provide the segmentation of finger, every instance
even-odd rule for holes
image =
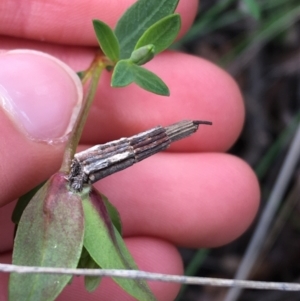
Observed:
[[[120,212],[125,236],[148,236],[157,237],[171,242],[178,245],[190,247],[212,247],[221,245],[232,241],[244,232],[252,221],[257,211],[259,200],[259,188],[256,177],[246,163],[235,157],[224,154],[174,154],[159,154],[130,168],[99,181],[96,185],[100,192],[104,193]],[[7,232],[13,232],[12,223],[4,220],[0,227]],[[5,242],[6,236],[0,230],[0,238],[5,246],[11,246],[11,240]],[[7,208],[7,213],[12,208]],[[11,212],[6,214],[11,217]]]
[[[167,242],[152,238],[147,238],[137,237],[124,240],[140,269],[146,271],[177,275],[182,273],[183,268],[181,259],[176,248]],[[57,300],[84,300],[88,301],[97,300],[105,301],[118,300],[125,300],[123,301],[135,300],[118,287],[111,279],[102,279],[100,286],[95,292],[89,293],[85,290],[82,277],[75,277],[71,285],[68,285]],[[179,285],[159,282],[149,282],[149,286],[158,299],[163,301],[174,300],[179,290]],[[8,275],[2,273],[0,276],[0,290],[6,292],[7,292]],[[9,262],[10,259],[8,255],[0,255],[0,261],[3,263]],[[0,301],[7,300],[7,294],[4,299],[0,299]]]
[[[188,141],[183,141],[171,146],[171,150],[186,151],[224,151],[230,148],[236,140],[242,128],[244,120],[244,106],[241,94],[234,80],[224,71],[208,61],[185,54],[168,52],[159,55],[146,66],[163,79],[170,88],[171,96],[167,97],[158,96],[143,90],[134,84],[124,88],[118,89],[110,87],[110,73],[103,73],[94,104],[90,112],[88,121],[83,135],[82,142],[88,144],[95,144],[102,143],[125,136],[129,136],[158,125],[167,125],[183,119],[206,119],[213,122],[213,127],[201,127],[201,134],[194,135]],[[25,46],[49,52],[61,59],[77,71],[87,68],[94,55],[94,50],[90,49],[44,45],[40,47],[28,42]],[[6,41],[6,46],[13,46],[11,41]]]
[[[0,93],[1,97],[0,120],[1,135],[0,146],[1,151],[0,166],[1,171],[0,178],[1,197],[0,206],[18,197],[54,173],[60,166],[65,143],[80,108],[82,96],[81,85],[77,77],[71,69],[55,59],[46,55],[29,52],[11,52],[0,55]]]
[[[0,34],[11,36],[64,44],[81,45],[97,45],[97,43],[92,25],[92,19],[99,19],[114,27],[117,21],[127,8],[135,2],[134,0],[119,1],[101,0],[103,1],[94,0],[88,1],[76,0],[72,1],[72,5],[67,1],[52,2],[38,1],[31,0],[26,2],[26,5],[22,5],[18,0],[2,0],[0,4]],[[197,12],[198,1],[194,0],[181,0],[176,11],[182,16],[182,26],[180,36],[184,34],[191,25]]]
[[[98,48],[94,47],[88,47],[78,46],[76,47],[37,41],[18,38],[14,38],[0,35],[0,54],[3,50],[5,51],[17,49],[28,49],[40,51],[45,52],[59,59],[69,65],[73,70],[78,71],[86,70],[90,65],[94,58]]]
[[[208,61],[185,54],[168,52],[157,56],[147,67],[163,79],[169,87],[171,92],[170,97],[162,97],[145,91],[133,84],[127,87],[118,89],[110,87],[110,74],[104,72],[94,104],[90,112],[88,121],[83,135],[82,142],[88,144],[104,143],[111,140],[132,135],[160,124],[167,125],[185,119],[206,119],[214,122],[212,127],[202,126],[199,133],[192,136],[188,141],[183,141],[171,146],[171,150],[186,151],[223,151],[229,149],[236,140],[242,128],[244,119],[244,106],[241,94],[234,80],[224,71]],[[77,71],[87,68],[94,55],[93,50],[81,48],[51,47],[35,47],[35,49],[47,51],[61,59]],[[25,45],[29,47],[34,45]]]
[[[228,149],[236,140],[242,128],[244,117],[244,107],[241,94],[234,80],[222,70],[208,61],[185,54],[168,52],[160,55],[147,65],[148,68],[162,78],[170,89],[171,93],[170,97],[157,96],[142,89],[133,84],[121,89],[110,88],[110,74],[104,74],[101,80],[96,98],[90,112],[89,117],[83,136],[82,142],[89,144],[103,143],[117,138],[129,136],[158,125],[167,125],[185,119],[208,120],[213,122],[213,126],[201,126],[199,134],[195,134],[190,138],[174,145],[173,149],[184,151],[223,151]]]
[[[143,235],[157,237],[167,240],[177,245],[192,247],[214,247],[230,242],[243,233],[251,223],[257,211],[259,200],[259,187],[253,171],[241,160],[230,155],[220,153],[182,154],[172,153],[174,154],[158,154],[130,168],[99,181],[96,186],[117,207],[120,212],[124,227],[124,236]]]

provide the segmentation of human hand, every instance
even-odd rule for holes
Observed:
[[[125,240],[139,267],[143,270],[172,274],[182,274],[182,262],[175,245],[195,248],[219,246],[235,239],[249,226],[257,210],[259,195],[258,183],[251,169],[240,159],[224,153],[235,141],[241,130],[244,117],[244,109],[240,93],[234,81],[224,72],[207,61],[181,53],[164,52],[146,66],[160,76],[170,88],[171,94],[169,98],[153,95],[133,85],[120,89],[109,88],[110,74],[103,75],[82,139],[82,148],[137,133],[159,124],[166,125],[185,119],[203,119],[213,121],[212,127],[200,126],[198,132],[189,138],[174,144],[167,152],[158,154],[128,169],[100,181],[95,186],[111,200],[120,212],[123,223]],[[53,3],[29,1],[22,7],[18,1],[7,0],[0,3],[0,45],[1,49],[27,48],[45,51],[64,61],[76,71],[86,69],[94,55],[97,44],[93,31],[91,20],[96,17],[113,26],[122,13],[133,1],[99,1],[80,1]],[[5,110],[1,109],[0,126],[1,130],[0,149],[0,184],[1,190],[0,207],[0,262],[10,262],[12,246],[13,225],[10,221],[14,200],[56,172],[59,168],[65,146],[64,142],[53,145],[30,139],[20,127],[25,121],[24,117],[10,118]],[[36,68],[27,67],[25,72],[8,79],[4,68],[0,68],[0,86],[11,82],[12,91],[24,93],[22,89],[38,92],[30,98],[26,96],[19,98],[24,107],[18,107],[19,112],[31,113],[29,133],[36,138],[52,139],[63,135],[79,97],[77,89],[69,74],[60,65],[37,62],[39,56],[25,62],[36,63]],[[109,279],[104,279],[99,289],[92,294],[85,292],[81,278],[75,278],[72,284],[68,286],[57,300],[132,300]],[[192,22],[197,9],[197,0],[180,1],[178,9],[183,21],[182,34],[186,31]],[[149,283],[159,300],[174,300],[178,290],[178,284]],[[0,301],[7,300],[7,274],[0,274]],[[0,56],[0,66],[12,66],[13,62],[8,62],[8,53]],[[47,92],[37,90],[41,85],[42,81]],[[37,101],[44,101],[41,108]],[[15,63],[19,69],[21,61]]]

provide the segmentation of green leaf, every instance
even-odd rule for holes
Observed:
[[[147,29],[137,42],[134,49],[137,49],[141,47],[152,43],[155,47],[155,54],[161,52],[169,47],[178,35],[181,25],[181,19],[179,14],[174,14],[167,16],[157,22]]]
[[[93,24],[97,39],[101,48],[104,53],[111,61],[116,62],[119,60],[120,51],[118,39],[117,38],[113,31],[108,25],[103,22],[99,20],[93,20]]]
[[[38,185],[25,194],[19,198],[16,204],[12,214],[12,218],[11,218],[13,223],[18,224],[23,213],[23,212],[32,198],[36,193],[45,183],[46,182],[42,182],[42,183]]]
[[[86,290],[90,292],[91,292],[97,289],[97,288],[100,284],[102,278],[99,276],[85,276],[84,278],[84,282]],[[85,268],[92,269],[98,269],[100,268],[98,264],[94,261],[92,257],[89,257],[90,260],[89,261]]]
[[[107,197],[97,191],[95,192],[98,193],[99,193],[106,207],[111,220],[113,224],[120,234],[121,236],[122,234],[122,224],[120,216],[118,211],[115,206],[110,203]]]
[[[136,65],[132,65],[132,71],[134,75],[134,82],[139,86],[146,90],[156,94],[165,96],[169,96],[170,94],[169,90],[165,83],[156,75],[148,70],[142,67]]]
[[[94,269],[98,269],[100,268],[99,266],[93,259],[88,252],[85,247],[83,247],[80,259],[78,264],[78,268]],[[85,276],[84,279],[85,287],[87,291],[91,292],[95,290],[99,285],[101,281],[101,277],[99,276]]]
[[[138,269],[124,242],[118,231],[116,230],[111,221],[106,207],[99,194],[94,188],[88,196],[83,199],[83,205],[85,220],[85,225],[84,246],[95,261],[104,269]],[[112,278],[118,284],[128,293],[138,300],[143,301],[155,301],[156,299],[150,290],[147,284],[144,280],[120,278]]]
[[[100,284],[102,278],[98,276],[86,276],[85,275],[84,280],[85,287],[88,292],[92,292],[97,289]],[[99,268],[97,264],[93,266],[88,267],[91,268],[95,268],[93,269]],[[95,264],[95,263],[93,260],[92,262]]]
[[[260,18],[261,12],[260,8],[256,0],[243,0],[244,3],[246,7],[247,8],[250,15],[257,20]]]
[[[152,60],[155,54],[155,47],[153,44],[149,44],[144,46],[133,51],[129,59],[132,63],[139,65],[142,65]]]
[[[142,35],[149,27],[162,18],[171,14],[175,11],[179,0],[138,0],[127,10],[119,20],[115,29],[115,33],[119,41],[120,45],[120,58],[122,59],[129,58],[137,42]]]
[[[142,67],[138,66],[134,64],[129,60],[120,60],[117,64],[115,69],[113,73],[111,84],[114,87],[121,87],[126,86],[133,82],[134,82],[141,87],[146,90],[156,94],[161,95],[168,96],[170,93],[168,88],[164,82],[156,75],[148,70]]]
[[[13,258],[13,264],[17,265],[34,266],[76,268],[79,260],[83,244],[84,226],[84,218],[81,199],[81,195],[72,193],[68,189],[68,184],[63,173],[57,173],[49,179],[46,183],[34,196],[24,211],[19,223],[14,245]],[[22,274],[12,273],[9,282],[9,300],[13,301],[18,300],[34,301],[38,300],[51,301],[55,299],[70,280],[72,276],[68,275],[32,274]]]
[[[128,60],[120,60],[116,65],[114,69],[111,81],[111,86],[114,87],[123,87],[128,85],[134,81],[134,79],[131,66],[132,64],[133,63],[126,61]]]

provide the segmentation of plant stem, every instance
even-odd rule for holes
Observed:
[[[60,171],[67,173],[69,173],[71,160],[74,156],[77,147],[85,124],[87,119],[90,108],[93,102],[94,97],[96,93],[99,80],[103,70],[107,67],[107,59],[101,54],[97,54],[95,58],[91,65],[88,69],[84,74],[82,81],[83,84],[90,80],[89,86],[85,95],[84,104],[80,112],[76,122],[72,131],[64,154],[63,161]]]

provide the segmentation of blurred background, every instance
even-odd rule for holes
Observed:
[[[230,152],[243,158],[253,167],[260,181],[262,193],[262,199],[259,213],[251,228],[241,237],[232,243],[221,248],[196,250],[181,249],[186,269],[186,275],[235,279],[237,272],[246,279],[265,281],[286,282],[300,282],[300,177],[298,160],[300,152],[300,79],[300,0],[201,0],[200,7],[195,24],[187,35],[175,45],[176,48],[205,58],[217,64],[226,70],[236,79],[244,96],[246,107],[246,121],[242,135]],[[248,290],[239,291],[207,286],[189,286],[183,288],[176,301],[269,301],[293,301],[300,300],[300,292],[287,292],[263,290]]]

